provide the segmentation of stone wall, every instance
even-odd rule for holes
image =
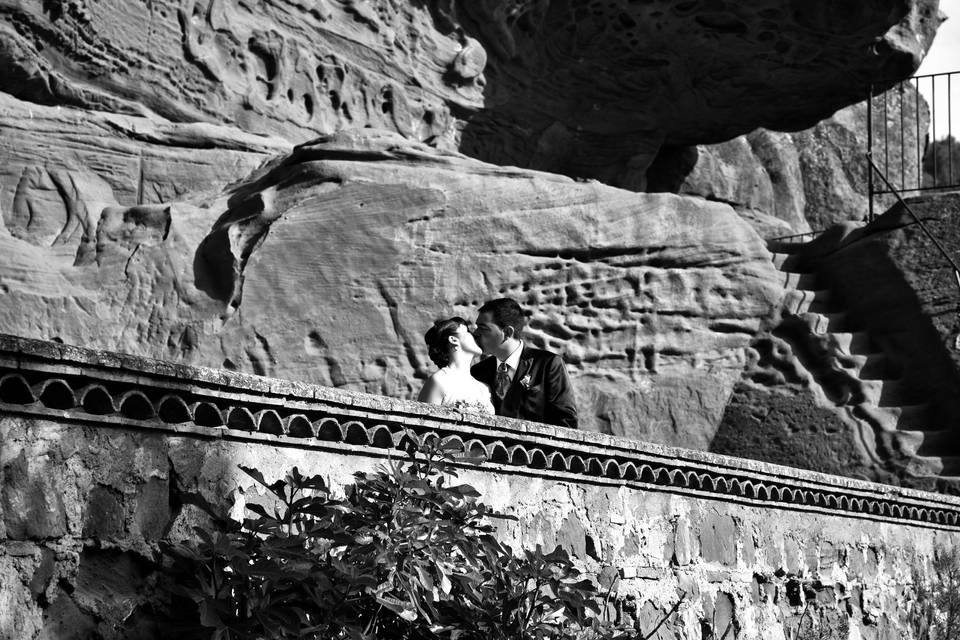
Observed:
[[[793,639],[806,609],[801,638],[914,638],[911,625],[920,613],[911,604],[919,586],[936,582],[932,559],[960,543],[960,499],[700,452],[670,448],[512,420],[477,416],[415,403],[254,376],[185,366],[4,336],[0,340],[0,576],[0,638],[152,638],[165,633],[164,600],[155,590],[158,540],[183,537],[199,518],[188,497],[195,493],[241,514],[244,504],[264,497],[236,465],[255,465],[271,480],[293,467],[324,474],[341,487],[355,471],[371,470],[394,454],[404,438],[422,438],[431,433],[463,442],[466,448],[487,458],[480,466],[463,468],[462,479],[478,487],[486,503],[520,518],[500,532],[514,546],[563,544],[590,575],[619,576],[616,596],[620,611],[649,629],[683,599],[660,632],[660,638],[708,637],[730,628],[729,639]]]

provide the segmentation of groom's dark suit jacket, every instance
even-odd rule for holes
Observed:
[[[472,367],[471,372],[474,377],[487,385],[491,390],[491,400],[498,415],[573,428],[578,426],[577,413],[570,382],[562,360],[558,355],[544,350],[531,348],[524,344],[516,372],[501,404],[494,392],[498,362],[496,357],[488,357]]]

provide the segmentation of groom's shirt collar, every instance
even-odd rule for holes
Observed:
[[[511,380],[512,380],[518,368],[524,344],[521,340],[515,350],[503,361],[498,361],[497,366],[499,366],[502,362],[506,364],[508,368],[508,373]]]

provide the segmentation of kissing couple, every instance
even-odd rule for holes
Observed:
[[[422,402],[457,407],[463,409],[577,429],[578,422],[571,384],[562,359],[556,354],[527,345],[522,338],[527,316],[514,299],[502,298],[487,302],[479,308],[475,326],[460,317],[439,320],[426,332],[425,339],[429,356],[439,369],[426,380],[418,398]]]

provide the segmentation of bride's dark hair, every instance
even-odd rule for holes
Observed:
[[[445,367],[451,360],[450,352],[451,348],[449,337],[456,334],[460,325],[469,326],[468,322],[459,316],[435,321],[433,325],[425,334],[424,338],[427,346],[430,359],[439,367]]]

